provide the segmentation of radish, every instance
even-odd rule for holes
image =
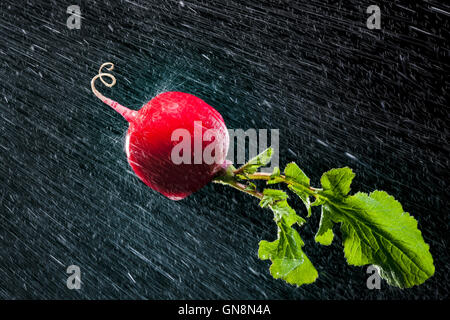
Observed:
[[[320,224],[314,240],[323,245],[330,245],[334,238],[333,226],[340,223],[345,256],[350,266],[374,265],[379,271],[379,277],[384,278],[391,285],[406,288],[422,284],[436,272],[432,257],[414,218],[404,211],[400,203],[386,192],[377,190],[369,194],[360,192],[352,195],[350,186],[355,175],[349,167],[331,169],[322,175],[320,189],[310,186],[310,179],[294,162],[288,163],[283,172],[277,167],[270,173],[258,172],[259,168],[268,164],[271,160],[273,148],[267,149],[237,169],[225,159],[229,144],[228,131],[221,115],[204,101],[190,94],[179,92],[166,92],[158,95],[137,111],[133,111],[102,95],[95,88],[95,80],[100,79],[105,86],[112,87],[116,81],[113,75],[101,72],[104,67],[109,66],[108,71],[113,70],[113,63],[104,63],[91,82],[92,90],[97,97],[117,111],[130,123],[126,138],[126,152],[128,161],[136,174],[144,183],[172,200],[179,200],[198,190],[210,181],[227,185],[259,199],[261,207],[271,208],[273,215],[273,220],[276,224],[278,238],[271,242],[264,240],[259,242],[258,257],[263,260],[271,260],[270,272],[274,278],[283,280],[290,284],[298,286],[314,282],[318,276],[318,272],[303,250],[305,244],[297,229],[308,222],[289,205],[287,192],[266,187],[261,191],[253,181],[265,181],[269,185],[284,184],[304,203],[308,219],[312,213],[311,207],[322,206]],[[112,79],[111,83],[104,81],[104,76]],[[178,137],[183,137],[182,142],[176,144]],[[214,150],[214,161],[210,161]]]
[[[104,96],[95,87],[95,80],[100,79],[105,86],[112,87],[116,82],[115,76],[101,71],[105,67],[111,72],[115,66],[111,63],[104,63],[99,70],[99,74],[94,77],[91,82],[92,91],[98,98],[118,112],[129,122],[129,126],[126,137],[125,149],[128,162],[136,174],[146,185],[173,200],[180,200],[201,188],[212,180],[225,164],[229,143],[228,130],[220,113],[201,99],[191,94],[180,92],[165,92],[158,95],[148,102],[138,111],[131,110]],[[195,148],[186,148],[181,151],[190,154],[182,154],[183,158],[190,160],[180,163],[172,160],[172,153],[178,141],[173,141],[173,134],[178,130],[189,134],[182,142],[192,144]],[[213,143],[214,161],[203,161],[202,156]],[[198,131],[214,132],[213,137],[207,138]],[[106,82],[103,78],[105,76],[111,79],[111,83]]]

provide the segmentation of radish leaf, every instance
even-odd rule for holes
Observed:
[[[277,223],[278,229],[278,239],[272,242],[262,240],[259,245],[258,255],[261,260],[271,259],[272,263],[270,268],[270,272],[275,279],[282,279],[291,284],[299,286],[304,284],[308,284],[314,282],[318,276],[317,270],[314,267],[309,259],[302,250],[304,243],[296,230],[292,228],[290,223],[284,217]]]

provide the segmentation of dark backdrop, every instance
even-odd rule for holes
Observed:
[[[254,1],[246,4],[235,1],[186,0],[180,1],[23,1],[3,0],[0,4],[0,298],[118,298],[181,299],[185,298],[286,299],[447,299],[449,290],[448,148],[449,26],[450,7],[446,1],[376,1],[381,8],[382,30],[367,30],[365,10],[373,1]],[[348,165],[357,173],[352,189],[368,192],[378,187],[394,195],[417,220],[434,258],[437,274],[421,286],[405,290],[390,287],[383,281],[381,291],[366,289],[366,268],[347,266],[339,239],[330,247],[321,247],[312,241],[320,216],[316,210],[310,224],[301,233],[306,242],[305,250],[320,273],[316,284],[295,288],[269,276],[269,262],[257,260],[258,241],[274,239],[276,232],[270,212],[259,208],[255,200],[221,185],[210,185],[181,202],[170,201],[141,183],[128,166],[123,148],[127,122],[91,94],[89,82],[106,60],[116,63],[117,86],[109,90],[99,85],[103,93],[136,110],[159,92],[174,90],[192,93],[204,99],[222,114],[229,128],[280,128],[280,165],[296,160],[317,186],[322,173],[330,168]],[[66,289],[66,267],[72,264],[80,265],[82,286],[79,291]],[[66,26],[68,5],[80,4],[82,17],[81,30],[69,30]]]

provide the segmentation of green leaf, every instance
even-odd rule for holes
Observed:
[[[350,191],[350,185],[355,175],[351,169],[347,167],[343,167],[345,168],[333,169],[323,174],[321,178],[321,182],[323,189],[322,194],[326,196],[330,196],[336,198],[341,198],[346,196]]]
[[[309,186],[310,184],[310,180],[302,170],[293,162],[290,162],[286,167],[284,172],[286,177],[286,180],[298,183],[304,185]]]
[[[289,183],[288,188],[292,191],[301,199],[304,204],[306,208],[308,213],[308,217],[312,216],[311,215],[311,204],[308,192],[303,189],[303,187],[309,187],[310,183],[310,179],[306,175],[294,162],[287,164],[284,172],[286,179]]]
[[[334,238],[333,227],[336,222],[340,224],[344,253],[348,263],[355,266],[374,265],[380,270],[380,275],[391,285],[403,288],[421,284],[433,275],[435,271],[432,257],[414,218],[404,211],[400,203],[384,191],[376,191],[370,194],[360,193],[349,195],[350,187],[354,174],[350,168],[333,169],[323,174],[321,181],[323,189],[311,188],[309,179],[295,163],[289,163],[285,170],[285,176],[281,175],[279,168],[275,168],[269,179],[269,183],[287,182],[288,188],[301,198],[308,210],[308,217],[312,206],[322,205],[322,213],[319,227],[314,240],[323,245],[330,245]],[[260,203],[261,207],[268,207],[273,211],[278,230],[278,239],[272,242],[261,241],[258,254],[261,259],[270,259],[272,263],[270,270],[274,278],[280,278],[292,284],[300,285],[313,282],[317,277],[317,272],[302,250],[304,243],[292,225],[296,224],[301,225],[305,222],[287,202],[288,195],[283,190],[265,189]],[[250,174],[255,172],[258,167],[270,161],[271,150],[268,150],[236,171],[232,166],[228,167],[224,175],[213,180],[244,191],[255,190],[257,186],[250,181]],[[246,187],[242,188],[239,179],[246,180]],[[267,179],[267,174],[256,177]],[[312,197],[316,198],[314,202],[309,202]]]
[[[289,205],[285,199],[284,201],[280,201],[271,206],[271,208],[274,213],[274,219],[275,221],[279,221],[283,218],[285,219],[287,224],[290,226],[296,223],[300,226],[306,222],[306,220],[296,214],[295,210],[292,209]]]
[[[315,236],[315,241],[323,245],[329,245],[333,242],[334,234],[332,228],[333,227],[333,223],[330,217],[330,213],[326,206],[322,206],[322,211],[321,218],[318,231]]]
[[[281,190],[271,189],[264,189],[263,192],[263,197],[260,202],[260,206],[263,207],[263,208],[273,204],[278,201],[286,200],[288,198],[287,193]]]
[[[267,165],[270,161],[273,153],[273,148],[269,148],[264,151],[255,157],[253,158],[237,170],[240,172],[242,172],[246,174],[252,174],[256,172],[259,167]]]
[[[270,178],[280,177],[280,173],[281,175],[279,167],[275,167],[272,174]]]
[[[277,223],[278,227],[278,239],[272,242],[269,242],[264,240],[259,243],[258,255],[261,260],[265,260],[269,259],[273,262],[270,268],[270,272],[275,279],[282,279],[291,284],[299,286],[304,284],[308,284],[314,282],[318,276],[317,271],[302,250],[304,243],[297,231],[293,229],[284,218]]]
[[[269,189],[263,189],[263,198],[261,199],[260,206],[265,207],[269,206],[274,213],[274,221],[279,222],[283,217],[286,223],[290,226],[295,223],[301,225],[306,222],[305,220],[296,214],[295,210],[291,208],[287,201],[288,196],[285,192],[281,190]]]
[[[284,181],[282,177],[281,179],[281,173],[279,167],[275,167],[272,174],[271,174],[270,178],[267,182],[267,184],[276,184]]]
[[[432,256],[429,251],[429,246],[425,243],[421,233],[417,227],[417,221],[404,210],[399,202],[383,191],[375,191],[369,195],[364,193],[360,193],[347,197],[340,202],[326,202],[326,212],[334,222],[340,222],[345,256],[349,264],[357,266],[372,264],[380,267],[380,275],[391,285],[403,288],[421,284],[435,273]],[[348,189],[349,183],[345,182],[346,187],[334,188],[344,192]],[[330,230],[325,225],[321,230]]]
[[[311,215],[311,206],[310,197],[308,193],[302,189],[299,188],[293,185],[289,185],[288,188],[292,191],[301,199],[305,206],[307,210],[308,215],[306,216],[310,217]]]
[[[316,198],[316,199],[312,204],[311,202],[311,207],[323,205],[325,202],[324,200],[320,198]]]

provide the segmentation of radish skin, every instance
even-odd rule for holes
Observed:
[[[129,122],[129,126],[126,137],[125,150],[129,164],[138,177],[148,186],[172,200],[180,200],[195,192],[211,181],[227,164],[226,157],[229,144],[228,130],[220,113],[201,99],[191,94],[180,92],[165,92],[158,95],[151,100],[138,111],[130,110],[117,102],[101,94],[95,87],[95,82],[98,78],[105,86],[110,87],[114,86],[116,82],[115,76],[101,71],[106,67],[108,71],[114,70],[114,65],[108,62],[101,66],[97,75],[92,79],[91,84],[92,91],[99,99],[119,113]],[[182,129],[188,133],[192,148],[182,151],[190,153],[185,157],[190,161],[176,164],[172,159],[172,150],[176,144],[172,139],[173,131]],[[215,162],[206,161],[202,157],[205,150],[213,142],[215,146]],[[215,133],[213,138],[204,139],[203,135],[206,131]],[[102,77],[108,77],[112,82],[106,82]]]

